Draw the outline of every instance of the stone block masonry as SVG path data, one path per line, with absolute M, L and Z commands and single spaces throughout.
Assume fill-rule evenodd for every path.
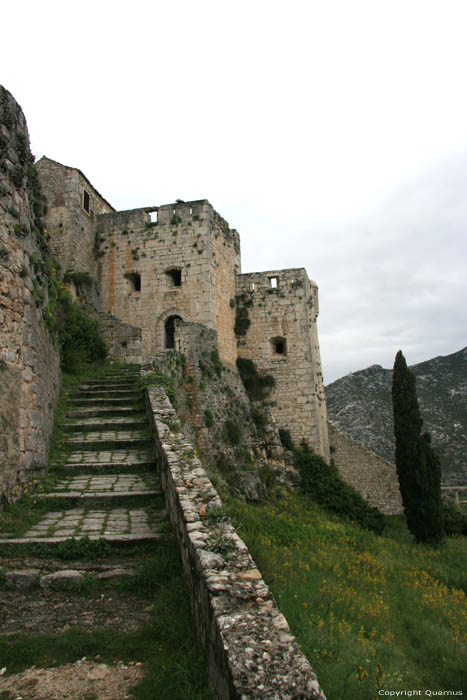
M 95 220 L 99 214 L 114 211 L 113 207 L 107 203 L 82 173 L 78 169 L 66 166 L 44 156 L 36 164 L 43 189 L 47 194 L 48 210 L 45 218 L 50 237 L 51 254 L 61 263 L 63 272 L 78 272 L 87 273 L 94 277 L 96 273 L 96 259 L 94 255 L 95 233 Z
M 274 376 L 276 386 L 271 396 L 273 414 L 279 428 L 289 430 L 295 444 L 305 439 L 312 449 L 326 459 L 330 457 L 327 430 L 327 415 L 316 322 L 318 311 L 318 293 L 316 284 L 308 279 L 306 272 L 303 268 L 238 275 L 237 281 L 237 325 L 238 355 L 253 360 L 260 372 Z
M 388 515 L 399 514 L 403 512 L 402 503 L 396 469 L 394 465 L 358 444 L 354 442 L 337 430 L 335 426 L 329 423 L 329 435 L 333 458 L 342 478 L 360 493 L 371 505 L 376 507 L 383 513 Z
M 185 572 L 187 576 L 199 635 L 206 649 L 211 679 L 219 700 L 270 700 L 315 699 L 326 700 L 309 663 L 301 652 L 284 616 L 280 613 L 270 592 L 245 545 L 222 513 L 222 503 L 199 461 L 192 446 L 185 438 L 171 432 L 169 427 L 178 417 L 162 389 L 154 388 L 147 391 L 147 403 L 167 508 L 178 538 Z
M 47 290 L 44 284 L 43 275 L 46 253 L 45 232 L 39 228 L 41 206 L 25 120 L 22 111 L 10 93 L 0 86 L 0 387 L 0 502 L 12 502 L 20 495 L 23 485 L 46 467 L 55 406 L 59 390 L 59 366 L 58 353 L 43 323 L 41 303 L 46 303 Z

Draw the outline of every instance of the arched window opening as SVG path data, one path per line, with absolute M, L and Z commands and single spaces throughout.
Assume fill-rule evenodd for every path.
M 165 274 L 169 284 L 169 286 L 174 287 L 181 287 L 182 275 L 182 271 L 178 268 L 174 268 L 167 270 Z
M 287 340 L 283 337 L 276 337 L 271 339 L 271 345 L 273 354 L 278 355 L 285 356 L 287 353 Z
M 174 315 L 169 317 L 165 323 L 165 349 L 175 349 L 175 322 L 183 320 L 179 315 Z

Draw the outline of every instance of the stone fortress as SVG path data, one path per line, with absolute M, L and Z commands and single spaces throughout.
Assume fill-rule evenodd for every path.
M 331 451 L 342 476 L 383 512 L 400 512 L 400 498 L 394 467 L 331 429 L 329 434 L 317 331 L 318 290 L 303 268 L 241 274 L 239 236 L 205 199 L 116 212 L 79 170 L 44 157 L 33 165 L 25 116 L 11 94 L 0 85 L 0 387 L 0 503 L 15 501 L 25 484 L 46 471 L 56 402 L 60 386 L 59 358 L 56 345 L 43 320 L 48 301 L 46 262 L 50 256 L 61 266 L 58 274 L 94 315 L 113 358 L 124 362 L 154 365 L 170 376 L 176 350 L 184 356 L 192 383 L 183 383 L 186 428 L 199 448 L 219 447 L 226 418 L 244 428 L 238 448 L 231 449 L 231 468 L 241 466 L 246 451 L 275 466 L 285 461 L 277 429 L 288 430 L 295 444 L 305 439 L 312 449 L 329 461 Z M 236 367 L 238 357 L 252 360 L 260 374 L 273 376 L 276 384 L 263 408 L 266 421 L 262 436 L 254 429 L 252 410 Z M 225 367 L 222 382 L 205 382 L 206 358 L 212 357 L 213 348 Z M 206 428 L 206 413 L 214 419 L 213 428 Z
M 42 157 L 36 165 L 48 209 L 45 218 L 52 254 L 62 264 L 62 272 L 70 276 L 86 272 L 95 280 L 94 306 L 126 324 L 125 331 L 112 348 L 112 355 L 128 361 L 144 362 L 165 349 L 181 349 L 180 326 L 187 322 L 200 324 L 216 331 L 219 356 L 223 363 L 233 368 L 238 357 L 251 359 L 261 373 L 272 375 L 276 382 L 270 402 L 277 427 L 289 430 L 294 441 L 306 440 L 315 452 L 330 459 L 326 408 L 317 331 L 318 289 L 303 268 L 241 274 L 239 234 L 216 212 L 207 200 L 184 202 L 117 212 L 97 191 L 79 170 Z M 133 337 L 127 327 L 135 329 Z

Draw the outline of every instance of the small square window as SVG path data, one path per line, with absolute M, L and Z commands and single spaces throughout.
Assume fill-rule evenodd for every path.
M 181 269 L 174 268 L 166 271 L 166 276 L 169 283 L 169 286 L 174 287 L 181 287 L 182 281 L 182 273 Z
M 271 288 L 274 289 L 278 287 L 278 278 L 276 277 L 270 277 L 269 279 Z

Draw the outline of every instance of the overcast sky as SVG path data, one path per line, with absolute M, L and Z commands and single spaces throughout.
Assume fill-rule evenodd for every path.
M 16 97 L 27 117 L 33 152 L 81 169 L 106 199 L 119 210 L 206 197 L 241 235 L 243 272 L 303 266 L 320 287 L 319 331 L 325 383 L 375 363 L 389 368 L 399 347 L 410 364 L 459 350 L 467 344 L 467 88 L 467 3 L 463 0 L 290 0 L 283 2 L 256 0 L 199 0 L 63 2 L 17 0 L 2 7 L 0 82 Z

